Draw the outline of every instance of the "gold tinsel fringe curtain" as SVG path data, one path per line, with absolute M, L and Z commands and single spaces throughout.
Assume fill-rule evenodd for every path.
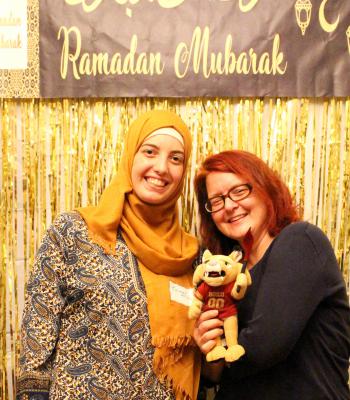
M 309 100 L 305 99 L 192 99 L 188 100 L 156 99 L 74 100 L 0 100 L 0 141 L 1 151 L 0 174 L 0 235 L 1 239 L 0 256 L 0 306 L 1 310 L 0 321 L 1 338 L 0 343 L 0 395 L 2 399 L 13 399 L 18 341 L 25 285 L 33 258 L 44 231 L 58 213 L 91 203 L 95 204 L 116 170 L 123 145 L 123 139 L 130 123 L 135 117 L 148 109 L 156 107 L 173 109 L 181 115 L 191 129 L 194 141 L 194 148 L 184 195 L 181 200 L 181 216 L 184 227 L 195 233 L 197 216 L 192 182 L 197 166 L 207 154 L 233 148 L 248 150 L 260 156 L 282 175 L 303 210 L 305 219 L 321 227 L 331 240 L 345 278 L 349 286 L 350 249 L 350 99 Z

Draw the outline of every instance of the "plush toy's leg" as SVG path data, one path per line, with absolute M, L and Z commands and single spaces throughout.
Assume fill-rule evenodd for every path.
M 220 337 L 219 338 L 218 336 L 216 345 L 208 354 L 207 352 L 206 358 L 207 362 L 215 361 L 222 358 L 225 358 L 226 350 L 226 348 L 222 345 L 222 341 Z
M 236 315 L 226 318 L 224 321 L 224 327 L 226 342 L 228 347 L 225 356 L 225 360 L 228 362 L 232 362 L 238 360 L 245 352 L 244 348 L 240 345 L 239 345 L 237 340 L 238 336 L 238 320 Z

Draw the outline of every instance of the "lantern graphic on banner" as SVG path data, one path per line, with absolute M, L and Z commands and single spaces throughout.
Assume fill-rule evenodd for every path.
M 296 17 L 298 25 L 301 29 L 302 35 L 304 35 L 306 30 L 309 25 L 311 17 L 311 14 L 312 4 L 310 0 L 297 0 L 295 4 L 295 9 Z
M 346 32 L 347 42 L 349 55 L 350 53 L 350 25 L 349 25 Z

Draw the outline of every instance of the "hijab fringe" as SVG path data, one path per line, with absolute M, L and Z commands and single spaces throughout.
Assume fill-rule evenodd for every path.
M 182 337 L 158 337 L 152 339 L 152 345 L 156 347 L 153 360 L 153 369 L 159 379 L 174 391 L 176 400 L 193 400 L 190 395 L 181 385 L 179 382 L 175 382 L 175 379 L 169 376 L 166 371 L 169 366 L 174 364 L 182 357 L 186 347 L 191 346 L 195 346 L 194 340 L 191 336 L 187 335 Z
M 160 377 L 163 373 L 163 372 L 167 367 L 176 363 L 180 359 L 181 359 L 185 350 L 189 346 L 195 346 L 192 336 L 185 336 L 177 338 L 162 337 L 152 338 L 152 344 L 155 348 L 153 363 L 155 370 L 159 372 Z
M 152 340 L 152 345 L 157 348 L 168 347 L 175 349 L 179 347 L 183 347 L 192 344 L 194 345 L 194 341 L 192 336 L 190 335 L 184 335 L 186 336 L 172 337 L 153 337 Z
M 189 393 L 187 393 L 185 389 L 179 384 L 176 384 L 173 379 L 169 376 L 165 374 L 158 374 L 157 372 L 157 376 L 162 383 L 166 385 L 167 388 L 171 388 L 174 391 L 176 400 L 194 400 Z
M 158 376 L 161 377 L 164 372 L 164 371 L 167 367 L 172 365 L 182 358 L 184 350 L 184 348 L 179 348 L 172 350 L 168 350 L 164 355 L 164 351 L 161 355 L 159 351 L 155 350 L 153 362 L 154 369 Z

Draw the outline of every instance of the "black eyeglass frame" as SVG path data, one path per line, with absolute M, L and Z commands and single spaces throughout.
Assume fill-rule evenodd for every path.
M 252 185 L 248 184 L 250 183 L 246 183 L 244 184 L 236 185 L 231 188 L 226 194 L 219 195 L 208 198 L 206 202 L 205 203 L 205 210 L 209 213 L 214 213 L 222 210 L 225 206 L 225 202 L 227 197 L 228 197 L 233 201 L 238 202 L 247 198 L 251 193 L 253 189 Z M 240 187 L 243 186 L 248 188 L 247 194 L 240 198 L 236 199 L 232 198 L 230 194 L 232 191 Z M 222 200 L 222 207 L 214 211 L 210 210 L 211 205 L 210 201 L 217 198 L 223 199 Z

